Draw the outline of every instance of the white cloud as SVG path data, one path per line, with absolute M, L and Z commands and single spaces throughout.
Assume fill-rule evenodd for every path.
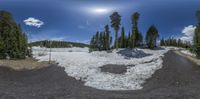
M 194 32 L 196 28 L 196 27 L 192 25 L 188 25 L 190 26 L 184 27 L 184 29 L 182 31 L 183 36 L 179 38 L 182 40 L 192 42 L 193 40 Z
M 196 28 L 195 26 L 191 25 L 190 25 L 186 27 L 182 30 L 182 33 L 186 35 L 187 36 L 194 36 L 194 32 Z
M 32 17 L 28 17 L 30 18 L 24 20 L 24 23 L 29 26 L 34 26 L 40 28 L 43 24 L 44 26 L 44 22 L 38 19 Z

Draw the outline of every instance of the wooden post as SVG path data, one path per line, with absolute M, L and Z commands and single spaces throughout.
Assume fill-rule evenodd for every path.
M 51 43 L 53 42 L 49 41 L 50 45 L 50 49 L 49 56 L 49 64 L 51 64 Z

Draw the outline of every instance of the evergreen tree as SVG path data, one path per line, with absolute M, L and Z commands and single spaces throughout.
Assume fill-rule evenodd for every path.
M 95 37 L 94 35 L 91 39 L 90 43 L 90 47 L 89 51 L 91 52 L 96 50 Z
M 178 39 L 177 46 L 180 47 L 182 46 L 182 42 L 181 39 Z
M 103 43 L 104 45 L 103 41 L 104 43 L 103 36 L 103 32 L 100 32 L 99 41 L 99 49 L 100 51 L 105 49 L 102 47 L 104 47 Z
M 194 46 L 194 51 L 198 59 L 199 57 L 200 59 L 200 11 L 198 11 L 197 10 L 196 15 L 198 21 L 198 25 L 197 23 L 194 35 L 194 45 L 193 48 Z
M 119 47 L 124 48 L 126 47 L 126 40 L 124 27 L 122 27 L 121 32 L 121 46 Z
M 22 32 L 20 25 L 17 24 L 10 13 L 5 11 L 0 11 L 0 42 L 1 40 L 0 47 L 0 58 L 6 59 L 4 58 L 10 57 L 12 59 L 24 59 L 26 57 L 27 53 L 27 47 L 26 45 L 28 41 L 24 39 L 28 39 L 23 35 L 27 35 Z
M 115 45 L 117 46 L 115 46 L 117 50 L 118 48 L 118 33 L 121 23 L 120 24 L 121 20 L 121 16 L 117 13 L 119 12 L 115 12 L 110 16 L 111 22 L 111 27 L 113 27 L 116 33 L 115 37 L 116 41 L 115 39 Z
M 110 34 L 109 25 L 106 25 L 105 28 L 105 47 L 106 45 L 105 50 L 109 50 L 110 48 L 111 42 L 112 44 L 112 38 L 111 40 Z
M 162 38 L 160 44 L 162 46 L 172 46 L 186 48 L 190 48 L 191 47 L 191 43 L 186 41 L 181 41 L 183 40 L 179 39 L 178 40 L 173 38 L 169 38 L 165 40 Z
M 141 33 L 139 33 L 138 40 L 138 46 L 144 45 L 143 44 L 143 37 Z
M 163 37 L 160 41 L 160 46 L 165 46 L 165 42 Z
M 121 34 L 119 38 L 117 39 L 119 40 L 118 43 L 119 41 L 118 46 L 120 48 L 125 48 L 126 43 L 125 39 L 126 41 L 125 35 L 125 31 L 123 26 L 121 29 Z
M 140 36 L 138 28 L 138 22 L 140 14 L 137 12 L 135 12 L 132 16 L 131 20 L 132 18 L 132 41 L 133 47 L 135 47 L 139 45 L 140 43 L 140 37 L 139 39 Z
M 99 33 L 98 31 L 91 39 L 90 42 L 90 53 L 92 51 L 96 51 L 109 50 L 110 48 L 110 46 L 112 42 L 112 38 L 109 33 L 110 32 L 108 26 L 108 25 L 105 26 L 105 30 L 104 31 Z
M 153 25 L 148 29 L 146 37 L 146 41 L 148 48 L 153 49 L 156 47 L 156 41 L 159 36 L 157 28 Z
M 100 50 L 100 34 L 97 30 L 97 32 L 95 36 L 95 48 L 98 50 Z
M 133 37 L 129 31 L 128 37 L 128 41 L 127 39 L 128 45 L 127 43 L 128 47 L 127 45 L 128 48 L 133 48 L 133 38 L 131 37 Z

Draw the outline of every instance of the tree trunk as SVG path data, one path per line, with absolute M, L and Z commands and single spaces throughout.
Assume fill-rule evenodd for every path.
M 116 30 L 116 48 L 118 51 L 118 30 Z

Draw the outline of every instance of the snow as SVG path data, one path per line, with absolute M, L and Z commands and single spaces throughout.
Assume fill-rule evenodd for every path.
M 51 48 L 51 52 L 88 52 L 89 48 L 85 47 L 86 48 L 73 47 L 71 48 Z M 48 52 L 50 52 L 50 48 L 40 47 L 35 46 L 37 47 L 32 47 L 34 57 L 42 56 L 47 55 L 48 55 Z
M 184 49 L 180 51 L 182 53 L 186 55 L 192 56 L 195 57 L 196 55 L 195 54 L 190 52 L 189 50 Z
M 77 80 L 81 80 L 85 82 L 84 85 L 99 89 L 106 90 L 134 90 L 143 89 L 142 84 L 145 83 L 145 80 L 151 77 L 154 72 L 159 69 L 162 68 L 162 62 L 163 62 L 162 58 L 164 54 L 170 49 L 166 48 L 162 50 L 156 50 L 142 49 L 128 50 L 124 49 L 114 50 L 110 53 L 103 51 L 97 51 L 90 53 L 88 52 L 88 48 L 59 48 L 57 49 L 52 49 L 53 51 L 51 55 L 52 55 L 52 59 L 59 63 L 59 65 L 65 68 L 65 71 L 68 75 L 73 77 L 77 79 Z M 124 74 L 116 74 L 104 72 L 101 72 L 100 67 L 101 67 L 108 64 L 126 65 L 130 65 L 129 66 L 126 73 Z M 47 61 L 49 57 L 48 55 L 48 50 L 50 49 L 35 47 L 33 50 L 34 57 L 40 60 L 41 61 Z M 38 52 L 43 52 L 47 53 L 46 55 L 40 56 L 39 57 Z

